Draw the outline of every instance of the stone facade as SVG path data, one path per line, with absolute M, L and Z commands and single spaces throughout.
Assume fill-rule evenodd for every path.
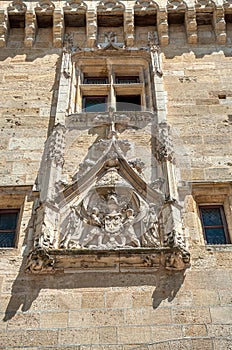
M 14 247 L 0 247 L 0 274 L 0 349 L 74 349 L 143 350 L 200 349 L 213 350 L 230 349 L 232 345 L 232 301 L 231 297 L 232 227 L 232 92 L 231 87 L 232 9 L 230 1 L 119 1 L 115 0 L 93 1 L 70 0 L 58 1 L 43 0 L 37 1 L 0 1 L 0 79 L 1 83 L 0 214 L 13 210 L 19 210 Z M 215 208 L 222 213 L 226 244 L 210 244 L 201 208 Z

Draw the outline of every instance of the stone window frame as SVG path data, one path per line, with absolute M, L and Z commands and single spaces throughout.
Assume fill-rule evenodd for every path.
M 215 228 L 221 226 L 223 229 L 224 233 L 224 237 L 226 242 L 221 244 L 231 244 L 231 243 L 228 231 L 227 223 L 224 210 L 224 206 L 222 205 L 202 205 L 198 206 L 200 212 L 201 218 L 202 229 L 203 231 L 205 243 L 207 245 L 217 245 L 217 243 L 210 243 L 208 242 L 205 230 L 207 227 L 207 225 L 204 225 L 202 211 L 202 209 L 219 209 L 220 215 L 222 222 L 222 224 L 220 225 L 215 225 Z
M 2 246 L 0 243 L 0 249 L 8 249 L 17 248 L 18 244 L 18 237 L 20 222 L 19 223 L 20 213 L 20 208 L 9 208 L 11 209 L 5 208 L 1 208 L 0 211 L 0 215 L 3 214 L 17 214 L 16 219 L 16 224 L 14 229 L 7 229 L 7 228 L 3 230 L 1 228 L 0 232 L 0 236 L 5 230 L 5 233 L 14 233 L 14 237 L 12 240 L 12 245 L 8 246 Z M 1 243 L 1 239 L 0 241 Z
M 5 251 L 7 252 L 10 250 L 13 254 L 17 255 L 24 244 L 25 236 L 25 232 L 27 231 L 28 234 L 27 239 L 29 240 L 33 239 L 31 237 L 32 229 L 30 226 L 31 223 L 27 221 L 27 217 L 31 210 L 32 206 L 32 198 L 31 196 L 32 186 L 24 185 L 26 186 L 0 186 L 0 211 L 18 211 L 18 215 L 16 228 L 15 239 L 15 243 L 13 247 L 0 247 L 1 252 Z M 27 230 L 23 232 L 25 228 Z
M 108 105 L 112 107 L 116 110 L 116 99 L 117 95 L 141 95 L 141 110 L 148 110 L 152 108 L 152 99 L 153 97 L 151 91 L 148 99 L 146 96 L 148 92 L 147 83 L 144 74 L 144 70 L 148 68 L 146 66 L 147 62 L 143 62 L 139 59 L 131 64 L 130 59 L 131 58 L 125 57 L 126 61 L 124 64 L 117 64 L 117 56 L 115 59 L 111 57 L 105 57 L 104 63 L 96 63 L 95 68 L 98 65 L 97 71 L 104 70 L 104 76 L 108 78 L 108 84 L 86 84 L 85 82 L 86 76 L 101 78 L 102 76 L 99 72 L 99 76 L 93 69 L 93 66 L 89 65 L 88 59 L 82 59 L 80 65 L 76 64 L 77 79 L 77 89 L 75 107 L 76 112 L 81 112 L 78 109 L 78 102 L 81 103 L 81 109 L 83 109 L 83 97 L 90 96 L 106 96 Z M 118 76 L 128 78 L 132 76 L 139 77 L 139 82 L 133 83 L 118 83 L 116 79 Z
M 199 238 L 199 242 L 203 245 L 212 247 L 216 247 L 231 246 L 232 238 L 232 186 L 231 182 L 223 183 L 217 183 L 193 183 L 192 193 L 196 206 L 196 214 L 198 223 L 197 227 L 198 227 L 200 237 Z M 205 206 L 221 206 L 224 212 L 227 232 L 228 236 L 228 243 L 220 245 L 208 244 L 205 239 L 204 230 L 202 224 L 201 217 L 200 208 Z

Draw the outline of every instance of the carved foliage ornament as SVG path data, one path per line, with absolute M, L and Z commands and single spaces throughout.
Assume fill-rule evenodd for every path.
M 23 0 L 17 0 L 13 1 L 9 6 L 8 9 L 8 13 L 25 13 L 27 8 L 26 4 L 21 1 Z
M 62 166 L 64 162 L 63 153 L 64 155 L 65 141 L 65 131 L 63 126 L 58 125 L 54 130 L 49 138 L 49 142 L 47 143 L 46 158 L 47 160 L 51 160 L 55 162 L 56 166 Z
M 156 136 L 156 158 L 160 161 L 168 160 L 172 162 L 174 157 L 173 143 L 170 131 L 170 128 L 168 124 L 164 122 L 159 124 L 159 129 L 158 133 L 159 133 L 158 139 Z

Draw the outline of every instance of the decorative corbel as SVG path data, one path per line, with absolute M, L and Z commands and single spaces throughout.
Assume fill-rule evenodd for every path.
M 5 47 L 6 45 L 7 38 L 8 32 L 8 19 L 7 14 L 5 10 L 0 10 L 0 47 Z
M 28 48 L 31 48 L 33 45 L 35 40 L 36 30 L 36 26 L 37 26 L 36 22 L 36 18 L 35 14 L 33 10 L 27 10 L 25 14 L 25 31 L 24 46 Z
M 215 32 L 217 45 L 218 44 L 225 44 L 226 42 L 226 26 L 225 19 L 224 8 L 221 6 L 217 6 L 214 11 L 213 16 L 213 24 Z
M 25 269 L 26 272 L 35 273 L 47 272 L 51 272 L 53 269 L 54 262 L 54 258 L 50 256 L 46 250 L 44 249 L 39 248 L 34 250 L 28 255 L 27 262 Z
M 63 44 L 64 23 L 64 17 L 61 9 L 55 9 L 53 13 L 53 46 L 57 48 L 62 48 Z
M 159 39 L 160 45 L 168 45 L 169 41 L 168 23 L 168 19 L 167 12 L 166 8 L 160 8 L 157 12 L 157 27 Z
M 197 31 L 196 12 L 196 11 L 194 7 L 188 7 L 188 8 L 185 13 L 185 25 L 186 29 L 187 41 L 189 44 L 197 44 L 198 38 Z
M 133 9 L 126 9 L 124 13 L 124 34 L 126 45 L 126 46 L 131 47 L 134 45 L 134 14 Z
M 87 46 L 91 48 L 93 48 L 96 46 L 97 36 L 97 14 L 95 9 L 90 9 L 92 10 L 88 10 L 86 14 L 87 24 Z

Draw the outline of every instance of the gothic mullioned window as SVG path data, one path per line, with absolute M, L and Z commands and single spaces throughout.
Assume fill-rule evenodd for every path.
M 84 111 L 85 112 L 102 112 L 107 111 L 110 106 L 116 111 L 141 111 L 152 110 L 153 106 L 149 79 L 147 78 L 149 68 L 146 62 L 141 59 L 136 59 L 132 62 L 126 58 L 122 61 L 111 57 L 104 57 L 104 59 L 79 59 L 77 67 L 77 79 L 76 112 Z

